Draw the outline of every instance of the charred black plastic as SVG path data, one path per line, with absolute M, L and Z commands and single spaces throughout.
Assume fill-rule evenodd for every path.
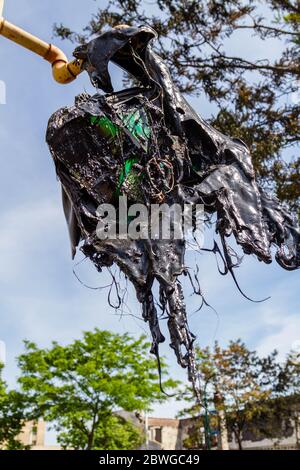
M 138 28 L 112 29 L 87 44 L 76 49 L 73 55 L 84 60 L 84 67 L 90 75 L 93 84 L 108 94 L 78 96 L 74 106 L 57 111 L 49 121 L 47 139 L 63 189 L 63 204 L 71 238 L 73 257 L 80 241 L 83 241 L 82 251 L 93 261 L 98 269 L 116 263 L 134 285 L 143 310 L 143 319 L 149 323 L 153 339 L 152 351 L 158 355 L 158 344 L 165 340 L 160 330 L 158 316 L 152 292 L 153 280 L 158 280 L 160 287 L 160 307 L 167 314 L 171 343 L 180 364 L 189 369 L 189 377 L 195 384 L 195 370 L 193 350 L 194 335 L 189 331 L 183 293 L 178 277 L 189 272 L 184 263 L 185 243 L 177 240 L 135 241 L 114 240 L 102 241 L 97 239 L 95 232 L 98 219 L 97 206 L 104 202 L 114 202 L 117 179 L 125 160 L 132 155 L 135 144 L 127 133 L 112 146 L 91 123 L 91 116 L 108 116 L 113 123 L 122 128 L 119 115 L 131 109 L 142 109 L 147 115 L 151 132 L 148 148 L 138 147 L 140 173 L 144 174 L 140 181 L 144 203 L 161 202 L 182 204 L 186 202 L 203 203 L 208 213 L 217 213 L 217 231 L 222 241 L 226 270 L 231 272 L 234 265 L 225 238 L 232 234 L 246 254 L 255 254 L 262 262 L 271 263 L 271 245 L 277 246 L 276 260 L 284 269 L 293 270 L 300 266 L 300 233 L 295 221 L 275 198 L 265 193 L 256 182 L 250 152 L 243 142 L 225 136 L 212 127 L 195 112 L 176 88 L 164 63 L 150 46 L 157 34 L 150 28 L 145 26 Z M 114 94 L 108 70 L 109 60 L 121 66 L 139 82 L 139 87 Z M 175 179 L 172 188 L 166 188 L 163 180 L 166 174 L 156 175 L 157 185 L 153 185 L 151 164 L 166 161 Z

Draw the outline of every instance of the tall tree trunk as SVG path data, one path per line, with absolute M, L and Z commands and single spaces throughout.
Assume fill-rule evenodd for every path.
M 88 439 L 87 449 L 85 450 L 92 450 L 94 445 L 94 430 L 92 430 L 90 434 L 89 432 Z
M 218 446 L 219 450 L 229 450 L 228 437 L 227 425 L 226 420 L 225 413 L 223 409 L 219 409 L 218 412 L 219 429 L 218 442 Z
M 242 441 L 240 433 L 238 433 L 237 432 L 236 437 L 238 443 L 238 447 L 241 452 L 243 450 Z
M 96 425 L 96 417 L 94 417 L 93 420 L 91 431 L 88 436 L 88 441 L 87 450 L 92 450 L 94 446 L 95 429 Z

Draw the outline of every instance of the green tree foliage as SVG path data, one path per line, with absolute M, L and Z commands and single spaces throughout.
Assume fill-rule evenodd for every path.
M 94 437 L 93 450 L 134 450 L 138 448 L 143 444 L 145 437 L 142 431 L 130 421 L 123 418 L 123 417 L 109 413 L 102 413 L 100 417 L 99 422 L 95 427 Z M 79 450 L 84 449 L 88 449 L 84 444 L 89 431 L 87 428 L 83 433 L 82 429 L 74 425 L 74 418 L 68 415 L 61 418 L 59 429 L 59 442 L 64 449 L 70 448 Z
M 265 404 L 252 422 L 247 422 L 247 429 L 257 438 L 271 437 L 276 438 L 278 443 L 284 437 L 289 436 L 299 428 L 300 390 L 300 355 L 299 350 L 291 350 L 288 354 L 285 361 L 280 364 L 276 364 L 274 355 L 261 360 L 265 373 L 269 374 L 271 388 L 270 389 L 270 398 Z
M 157 0 L 150 3 L 140 0 L 110 0 L 105 8 L 101 1 L 99 9 L 81 34 L 75 33 L 64 25 L 55 25 L 55 33 L 61 37 L 84 43 L 92 34 L 102 32 L 107 25 L 125 24 L 136 25 L 147 23 L 157 31 L 159 38 L 156 49 L 168 64 L 181 90 L 190 94 L 204 95 L 217 108 L 216 116 L 211 119 L 212 124 L 227 135 L 240 138 L 250 146 L 258 176 L 264 185 L 275 189 L 279 198 L 298 210 L 300 195 L 299 175 L 300 171 L 299 144 L 300 125 L 299 121 L 300 101 L 299 89 L 300 61 L 299 50 L 300 24 L 299 20 L 300 10 L 299 0 L 215 0 L 204 1 L 192 0 Z M 232 45 L 238 43 L 250 45 L 258 54 L 232 53 Z
M 132 449 L 141 443 L 142 437 L 132 424 L 114 413 L 120 409 L 132 412 L 138 412 L 151 409 L 153 402 L 163 402 L 167 396 L 162 394 L 159 386 L 156 360 L 148 354 L 149 345 L 142 336 L 138 341 L 127 334 L 120 335 L 96 329 L 95 331 L 84 333 L 83 338 L 63 347 L 55 342 L 50 349 L 40 349 L 33 343 L 25 342 L 26 352 L 18 358 L 21 371 L 19 381 L 31 404 L 31 412 L 37 416 L 43 416 L 46 421 L 53 423 L 58 433 L 58 440 L 64 448 L 85 449 Z M 162 384 L 165 390 L 176 386 L 175 382 L 169 379 Z M 166 374 L 166 366 L 162 362 L 162 373 Z
M 298 396 L 300 401 L 300 353 L 299 349 L 297 350 L 292 350 L 288 355 L 283 368 L 280 374 L 279 380 L 278 391 L 280 396 Z
M 14 390 L 8 391 L 5 383 L 1 378 L 1 374 L 3 367 L 0 362 L 0 449 L 11 450 L 21 450 L 27 448 L 19 442 L 18 437 L 26 420 L 24 411 L 25 409 L 25 403 L 24 396 L 20 393 Z
M 215 410 L 215 415 L 211 418 L 210 426 L 216 429 L 216 416 L 222 409 L 225 413 L 228 429 L 233 433 L 241 451 L 242 448 L 243 433 L 253 419 L 257 419 L 268 410 L 268 404 L 278 383 L 278 366 L 275 352 L 266 358 L 259 358 L 256 352 L 250 350 L 239 340 L 230 342 L 227 348 L 222 349 L 217 342 L 212 350 L 208 348 L 203 349 L 197 348 L 196 354 L 198 371 L 201 378 L 202 402 L 200 406 L 196 404 L 191 389 L 183 397 L 193 405 L 182 411 L 181 415 L 197 416 L 203 412 L 203 405 L 207 404 L 208 410 Z M 188 445 L 194 446 L 193 437 L 189 435 Z

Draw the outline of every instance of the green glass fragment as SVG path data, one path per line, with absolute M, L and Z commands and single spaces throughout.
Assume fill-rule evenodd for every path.
M 91 124 L 96 125 L 98 126 L 102 136 L 105 138 L 114 138 L 118 135 L 119 131 L 119 129 L 108 117 L 104 116 L 91 116 Z
M 134 112 L 124 114 L 120 116 L 125 128 L 130 134 L 140 145 L 146 152 L 148 148 L 148 142 L 151 135 L 151 130 L 148 124 L 147 116 L 139 110 L 132 111 Z M 130 192 L 137 193 L 140 178 L 132 168 L 133 165 L 139 161 L 138 157 L 134 156 L 127 159 L 120 173 L 118 185 L 116 191 L 116 195 L 119 196 L 122 192 L 122 186 L 126 183 Z M 114 139 L 120 134 L 120 128 L 115 124 L 106 116 L 91 116 L 90 121 L 92 125 L 97 125 L 103 138 Z

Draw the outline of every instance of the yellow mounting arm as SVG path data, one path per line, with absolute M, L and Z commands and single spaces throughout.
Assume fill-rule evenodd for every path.
M 1 35 L 14 42 L 39 55 L 52 64 L 53 76 L 56 81 L 62 84 L 66 84 L 72 82 L 82 71 L 81 65 L 83 61 L 76 59 L 70 62 L 62 51 L 54 45 L 47 43 L 5 20 L 2 16 L 3 0 L 0 0 L 0 35 Z

